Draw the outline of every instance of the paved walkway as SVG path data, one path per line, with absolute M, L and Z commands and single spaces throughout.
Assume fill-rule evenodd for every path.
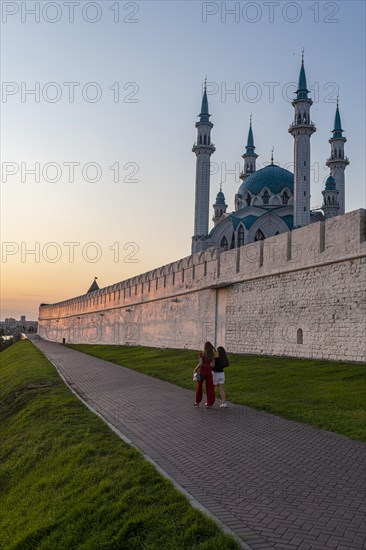
M 35 342 L 40 349 L 57 367 L 74 390 L 154 461 L 212 513 L 254 549 L 299 550 L 360 550 L 366 548 L 365 514 L 366 446 L 343 437 L 242 406 L 232 405 L 226 410 L 218 408 L 211 410 L 195 409 L 193 392 L 67 348 L 60 345 L 39 340 Z

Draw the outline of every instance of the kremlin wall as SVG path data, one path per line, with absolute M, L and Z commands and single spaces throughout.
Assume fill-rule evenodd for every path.
M 39 335 L 46 340 L 70 343 L 97 343 L 195 349 L 201 349 L 204 341 L 209 340 L 216 345 L 224 345 L 229 352 L 366 362 L 366 210 L 360 209 L 227 251 L 215 247 L 107 287 L 52 305 L 41 305 L 39 313 Z

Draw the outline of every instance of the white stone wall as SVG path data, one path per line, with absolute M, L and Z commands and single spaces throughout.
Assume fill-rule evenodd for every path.
M 121 344 L 137 344 L 150 346 L 199 349 L 207 338 L 217 345 L 224 343 L 229 351 L 248 353 L 282 355 L 356 361 L 366 361 L 366 210 L 359 210 L 226 252 L 213 248 L 95 292 L 52 305 L 40 307 L 39 332 L 42 337 L 54 341 Z M 303 343 L 298 344 L 298 329 L 302 329 Z
M 226 344 L 229 350 L 239 353 L 282 355 L 301 357 L 315 357 L 323 359 L 339 359 L 353 361 L 366 361 L 365 347 L 366 337 L 365 321 L 366 317 L 365 287 L 366 273 L 366 257 L 360 259 L 347 261 L 316 268 L 309 269 L 237 284 L 229 291 L 227 307 Z M 297 344 L 297 333 L 300 328 L 303 335 L 303 344 Z M 348 287 L 352 281 L 352 293 Z

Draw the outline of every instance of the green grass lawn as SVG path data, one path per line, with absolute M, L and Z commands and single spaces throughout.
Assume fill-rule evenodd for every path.
M 232 402 L 271 412 L 287 418 L 295 420 L 344 435 L 357 440 L 366 441 L 366 365 L 301 359 L 251 356 L 229 354 L 230 365 L 226 371 L 226 385 L 227 399 Z M 198 351 L 164 349 L 141 347 L 105 345 L 69 345 L 73 348 L 89 354 L 173 383 L 186 388 L 193 389 L 192 372 L 198 361 Z
M 20 341 L 1 353 L 0 418 L 2 430 L 0 459 L 1 465 L 2 512 L 0 522 L 0 548 L 24 550 L 31 549 L 134 549 L 239 549 L 236 541 L 222 533 L 215 523 L 191 507 L 186 499 L 144 459 L 140 453 L 127 445 L 77 399 L 62 382 L 51 363 L 28 341 Z

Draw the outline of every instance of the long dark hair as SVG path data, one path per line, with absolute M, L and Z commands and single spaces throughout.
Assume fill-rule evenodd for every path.
M 228 366 L 229 366 L 229 361 L 227 356 L 226 351 L 222 346 L 219 346 L 217 349 L 218 354 L 221 366 L 224 368 Z
M 208 341 L 204 344 L 203 355 L 204 359 L 209 362 L 211 363 L 214 359 L 214 350 L 215 352 L 213 345 Z

